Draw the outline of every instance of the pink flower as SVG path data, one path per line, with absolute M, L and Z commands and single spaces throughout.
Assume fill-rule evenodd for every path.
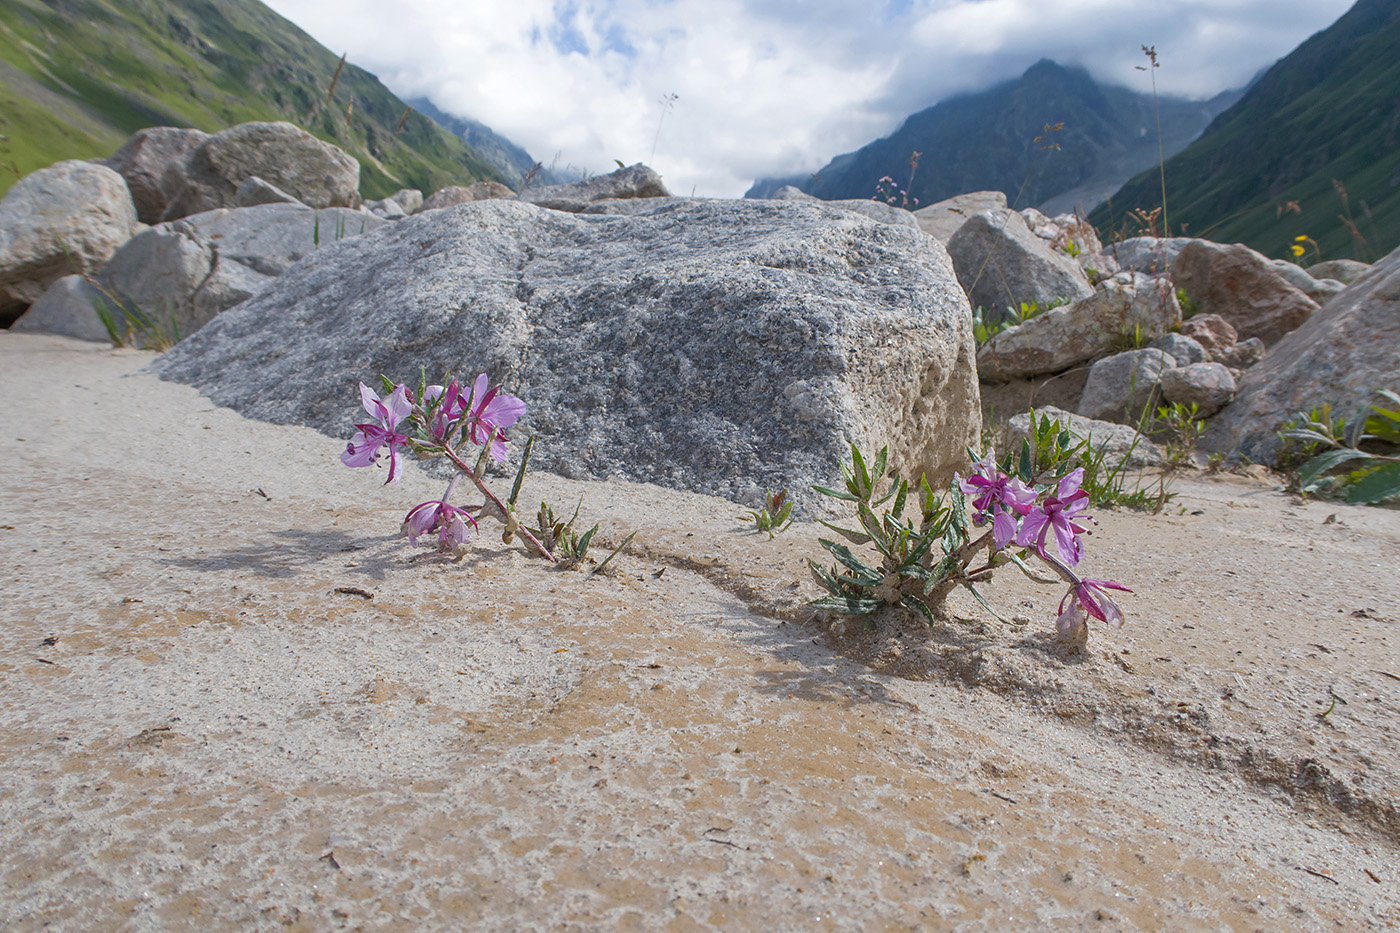
M 1120 628 L 1123 623 L 1123 613 L 1105 591 L 1111 589 L 1126 592 L 1133 592 L 1118 582 L 1084 579 L 1071 588 L 1060 604 L 1057 628 L 1061 636 L 1069 638 L 1086 626 L 1086 615 Z
M 500 387 L 488 388 L 489 380 L 485 373 L 478 375 L 474 384 L 471 399 L 471 410 L 469 414 L 469 437 L 472 443 L 478 446 L 490 445 L 491 457 L 501 463 L 506 459 L 506 444 L 504 429 L 513 425 L 526 412 L 525 402 L 514 396 L 501 393 Z
M 477 527 L 475 519 L 464 510 L 450 505 L 444 501 L 430 500 L 414 507 L 406 516 L 400 531 L 408 537 L 412 546 L 418 546 L 417 537 L 435 532 L 439 535 L 439 548 L 445 551 L 457 550 L 463 546 Z M 471 528 L 467 528 L 467 522 L 471 523 Z
M 381 400 L 377 393 L 361 382 L 360 389 L 363 407 L 375 420 L 375 424 L 356 424 L 357 431 L 341 456 L 342 463 L 351 467 L 367 467 L 377 462 L 380 448 L 387 444 L 389 449 L 390 467 L 386 484 L 399 481 L 400 471 L 398 448 L 408 444 L 410 438 L 396 431 L 398 424 L 412 412 L 412 403 L 406 386 L 398 385 L 386 400 Z
M 976 462 L 977 472 L 965 480 L 958 480 L 963 494 L 973 497 L 974 521 L 982 525 L 989 511 L 993 516 L 993 531 L 995 546 L 999 549 L 1005 547 L 1017 534 L 1017 516 L 1029 514 L 1037 495 L 1018 478 L 1009 477 L 997 469 L 993 453 L 989 452 L 983 460 Z
M 467 401 L 461 394 L 458 381 L 454 378 L 445 390 L 441 385 L 429 385 L 425 391 L 424 403 L 442 400 L 429 426 L 430 434 L 440 443 L 446 442 L 455 421 L 466 411 Z
M 1048 560 L 1045 549 L 1047 533 L 1053 528 L 1059 557 L 1066 565 L 1075 566 L 1082 557 L 1083 546 L 1078 536 L 1089 532 L 1088 527 L 1074 519 L 1088 506 L 1088 493 L 1079 488 L 1085 471 L 1080 467 L 1061 479 L 1055 496 L 1049 496 L 1026 515 L 1015 543 L 1021 546 L 1034 545 L 1038 553 Z

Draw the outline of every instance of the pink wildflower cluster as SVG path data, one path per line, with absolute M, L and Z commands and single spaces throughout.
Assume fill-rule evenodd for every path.
M 504 516 L 506 510 L 479 478 L 487 456 L 501 463 L 508 457 L 506 431 L 526 412 L 525 402 L 490 385 L 486 374 L 480 374 L 466 393 L 455 378 L 446 385 L 420 386 L 422 398 L 416 400 L 407 385 L 396 385 L 385 399 L 361 382 L 359 386 L 362 405 L 372 420 L 355 425 L 356 432 L 339 458 L 348 467 L 367 467 L 376 464 L 387 447 L 388 469 L 386 485 L 402 478 L 401 451 L 408 448 L 420 456 L 444 455 L 459 469 L 441 498 L 414 505 L 403 520 L 402 531 L 416 547 L 420 537 L 435 535 L 440 550 L 461 552 L 478 525 L 467 509 L 447 502 L 464 476 L 469 477 Z M 461 451 L 467 447 L 480 448 L 475 468 L 463 459 Z
M 1084 513 L 1089 504 L 1089 494 L 1081 488 L 1085 471 L 1079 467 L 1059 480 L 1052 493 L 1048 486 L 1041 493 L 999 469 L 992 453 L 975 463 L 976 472 L 966 479 L 957 478 L 960 490 L 972 500 L 974 523 L 982 525 L 991 517 L 994 552 L 1012 545 L 1030 549 L 1071 586 L 1059 607 L 1058 630 L 1063 637 L 1074 637 L 1086 628 L 1086 616 L 1120 627 L 1123 621 L 1122 611 L 1106 594 L 1109 589 L 1132 592 L 1117 582 L 1086 579 L 1074 572 L 1084 553 L 1082 537 L 1089 534 L 1093 519 Z M 1054 554 L 1047 548 L 1053 531 Z

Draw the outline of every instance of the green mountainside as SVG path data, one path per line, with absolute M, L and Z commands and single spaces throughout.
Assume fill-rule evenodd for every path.
M 406 106 L 371 74 L 346 62 L 329 101 L 326 96 L 340 59 L 286 19 L 254 0 L 3 0 L 0 11 L 0 196 L 21 176 L 63 159 L 110 156 L 134 130 L 153 125 L 187 126 L 213 132 L 247 121 L 287 120 L 344 149 L 361 162 L 361 195 L 376 199 L 408 186 L 430 193 L 446 185 L 500 177 L 500 173 L 461 139 L 416 112 L 399 128 Z
M 909 117 L 896 133 L 838 157 L 812 176 L 760 180 L 745 196 L 764 197 L 783 184 L 792 184 L 823 199 L 870 198 L 880 177 L 890 175 L 923 205 L 974 190 L 1000 190 L 1019 206 L 1041 205 L 1051 213 L 1092 207 L 1138 171 L 1159 159 L 1152 97 L 1125 89 L 1098 84 L 1086 71 L 1042 59 L 1018 78 L 986 91 L 945 100 Z M 1229 92 L 1206 102 L 1164 97 L 1159 104 L 1166 152 L 1182 148 L 1208 125 L 1212 118 L 1237 98 L 1239 92 Z M 910 186 L 910 156 L 922 153 Z M 1059 131 L 1046 135 L 1046 125 L 1064 124 Z
M 1267 71 L 1237 104 L 1218 116 L 1202 136 L 1166 162 L 1167 218 L 1173 231 L 1245 244 L 1271 257 L 1287 258 L 1297 236 L 1309 236 L 1318 243 L 1321 259 L 1354 258 L 1372 262 L 1400 245 L 1400 0 L 1360 0 L 1331 27 L 1313 36 Z M 1127 212 L 1161 206 L 1161 182 L 1156 167 L 1132 179 L 1090 218 L 1106 234 L 1122 229 Z

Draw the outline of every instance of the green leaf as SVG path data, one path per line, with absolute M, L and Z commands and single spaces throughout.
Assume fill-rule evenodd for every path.
M 815 600 L 811 605 L 817 608 L 830 610 L 847 615 L 867 615 L 872 614 L 885 606 L 885 601 L 878 599 L 864 599 L 852 597 L 840 597 L 832 596 Z
M 871 509 L 863 502 L 857 505 L 857 517 L 863 527 L 881 553 L 888 557 L 892 556 L 889 538 Z
M 894 504 L 891 509 L 891 513 L 897 518 L 901 516 L 906 504 L 909 485 L 907 481 L 901 478 L 899 484 Z
M 872 489 L 871 479 L 864 460 L 857 446 L 853 443 L 851 447 L 855 478 L 857 487 L 856 492 L 863 499 L 868 499 Z
M 848 540 L 857 545 L 862 545 L 867 543 L 871 540 L 869 536 L 864 533 L 840 527 L 824 520 L 818 519 L 819 523 L 841 535 Z
M 595 524 L 591 529 L 586 532 L 579 540 L 576 549 L 576 553 L 580 560 L 583 560 L 586 556 L 587 551 L 592 538 L 599 529 L 599 525 Z
M 968 519 L 966 512 L 966 499 L 959 486 L 955 485 L 951 489 L 951 522 L 949 526 L 950 531 L 955 531 L 961 540 L 967 540 Z
M 1325 452 L 1311 459 L 1300 469 L 1299 482 L 1300 489 L 1308 490 L 1317 478 L 1326 472 L 1344 463 L 1359 459 L 1370 459 L 1369 455 L 1361 451 L 1349 448 L 1342 448 Z
M 1034 470 L 1031 446 L 1028 439 L 1023 439 L 1018 471 L 1019 478 L 1026 484 L 1032 483 Z
M 812 484 L 811 488 L 820 494 L 847 501 L 860 501 L 859 497 L 847 492 L 842 492 L 826 487 Z
M 1032 569 L 1021 557 L 1014 553 L 1009 552 L 1005 552 L 1011 561 L 1029 578 L 1037 582 L 1044 584 L 1056 584 L 1061 582 L 1059 579 L 1039 576 Z
M 523 449 L 521 463 L 507 502 L 508 508 L 514 508 L 523 483 L 535 438 L 532 434 L 527 440 Z
M 1400 495 L 1400 463 L 1387 463 L 1372 471 L 1348 490 L 1347 501 L 1356 504 L 1371 504 Z
M 968 589 L 981 605 L 985 608 L 999 621 L 1005 623 L 1009 621 L 999 614 L 971 583 L 964 583 L 964 586 Z
M 844 598 L 848 595 L 834 574 L 813 560 L 808 559 L 809 566 L 820 585 L 833 595 Z
M 603 570 L 607 565 L 635 536 L 638 532 L 634 530 L 615 548 L 609 554 L 589 575 L 590 576 Z
M 872 487 L 885 475 L 887 467 L 888 457 L 888 448 L 886 446 L 881 448 L 877 455 L 874 467 L 871 473 Z
M 907 607 L 913 610 L 922 617 L 926 624 L 931 627 L 935 624 L 935 620 L 928 605 L 918 598 L 909 594 L 901 594 L 901 603 Z
M 930 570 L 924 586 L 924 594 L 928 594 L 940 584 L 946 581 L 949 575 L 957 566 L 957 562 L 950 553 L 942 559 Z
M 819 543 L 831 553 L 843 564 L 855 573 L 858 578 L 864 581 L 863 585 L 872 586 L 878 585 L 883 579 L 883 575 L 861 561 L 845 546 L 826 539 L 819 539 Z

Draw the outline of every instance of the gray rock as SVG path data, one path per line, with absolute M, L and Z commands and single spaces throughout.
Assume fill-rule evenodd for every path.
M 1181 313 L 1174 294 L 1165 280 L 1126 273 L 1101 283 L 1090 296 L 1045 312 L 995 335 L 979 350 L 977 361 L 981 379 L 993 382 L 1056 372 L 1105 354 L 1122 342 L 1159 337 L 1178 322 Z
M 1160 383 L 1163 398 L 1168 402 L 1186 405 L 1197 404 L 1199 417 L 1209 417 L 1219 411 L 1235 397 L 1236 383 L 1228 368 L 1224 364 L 1213 362 L 1196 362 L 1188 365 L 1169 368 L 1161 372 Z
M 1234 348 L 1238 341 L 1238 334 L 1234 327 L 1221 316 L 1213 314 L 1197 314 L 1182 322 L 1179 328 L 1181 335 L 1192 338 L 1203 347 L 1207 354 L 1206 361 L 1216 360 L 1218 355 L 1228 353 Z
M 383 200 L 394 202 L 407 214 L 413 214 L 423 205 L 424 197 L 421 191 L 417 189 L 401 189 Z
M 146 224 L 159 223 L 167 207 L 167 194 L 161 183 L 168 164 L 180 159 L 209 138 L 209 134 L 196 129 L 168 127 L 150 127 L 136 131 L 112 157 L 100 162 L 121 174 L 128 185 L 139 219 Z
M 396 201 L 387 198 L 380 200 L 366 203 L 361 206 L 372 214 L 385 220 L 396 221 L 409 216 L 408 212 Z
M 574 183 L 531 188 L 514 195 L 514 199 L 555 210 L 576 213 L 580 212 L 590 203 L 606 199 L 671 197 L 660 176 L 650 168 L 639 163 L 610 173 Z
M 952 236 L 969 217 L 980 212 L 1007 209 L 1006 195 L 1000 191 L 979 191 L 956 196 L 919 209 L 912 213 L 924 231 L 946 245 Z
M 821 203 L 858 213 L 880 222 L 919 228 L 919 222 L 909 211 L 884 202 L 872 199 L 850 199 L 822 200 L 804 192 L 794 186 L 784 186 L 774 193 L 772 200 L 795 200 Z
M 865 449 L 890 448 L 892 466 L 941 484 L 965 461 L 964 445 L 978 442 L 980 423 L 969 310 L 945 254 L 922 234 L 820 205 L 762 200 L 673 203 L 636 216 L 571 215 L 509 200 L 480 202 L 412 217 L 370 236 L 339 243 L 306 260 L 252 300 L 218 318 L 154 364 L 164 377 L 196 384 L 216 402 L 268 421 L 304 423 L 346 439 L 357 416 L 355 382 L 385 375 L 416 380 L 418 372 L 488 373 L 530 405 L 515 438 L 537 435 L 532 463 L 573 477 L 619 475 L 738 499 L 760 488 L 787 488 L 803 509 L 818 505 L 809 483 L 835 483 L 852 440 Z
M 1155 403 L 1159 394 L 1158 387 L 1163 371 L 1175 367 L 1175 360 L 1160 349 L 1141 349 L 1123 352 L 1100 360 L 1091 367 L 1077 410 L 1079 414 L 1090 418 L 1125 423 L 1136 423 L 1148 406 Z
M 1096 420 L 1073 414 L 1051 406 L 1045 406 L 1030 412 L 1023 412 L 1012 417 L 1008 423 L 1007 439 L 1013 451 L 1018 450 L 1023 439 L 1030 439 L 1032 434 L 1032 415 L 1038 421 L 1042 416 L 1059 421 L 1062 428 L 1069 431 L 1078 442 L 1088 438 L 1093 451 L 1103 451 L 1103 464 L 1110 469 L 1116 469 L 1126 461 L 1126 469 L 1143 469 L 1163 465 L 1164 458 L 1158 446 L 1131 426 L 1112 422 Z
M 1354 260 L 1339 259 L 1320 262 L 1308 267 L 1307 272 L 1317 279 L 1330 279 L 1338 281 L 1345 285 L 1353 284 L 1359 277 L 1367 272 L 1372 268 L 1370 264 Z
M 234 207 L 247 207 L 267 204 L 284 203 L 307 207 L 298 199 L 257 176 L 250 176 L 239 183 L 234 196 Z
M 1174 359 L 1178 367 L 1182 367 L 1197 363 L 1207 362 L 1207 354 L 1201 343 L 1190 337 L 1177 333 L 1168 333 L 1153 341 L 1148 347 L 1162 350 Z
M 770 196 L 770 199 L 779 200 L 792 200 L 817 201 L 822 200 L 815 196 L 803 191 L 798 187 L 791 185 L 786 185 L 781 187 Z
M 1381 389 L 1400 390 L 1400 249 L 1375 264 L 1374 268 L 1333 299 L 1328 306 L 1271 348 L 1268 358 L 1243 373 L 1235 402 L 1216 417 L 1202 442 L 1210 450 L 1241 453 L 1257 462 L 1272 463 L 1279 445 L 1278 430 L 1299 413 L 1329 403 L 1335 414 L 1349 419 Z
M 106 166 L 72 159 L 34 172 L 15 183 L 0 202 L 0 326 L 7 326 L 58 279 L 70 274 L 91 272 L 100 267 L 140 226 L 127 186 L 121 175 Z
M 1120 269 L 1151 275 L 1165 274 L 1170 270 L 1181 250 L 1192 239 L 1183 237 L 1166 238 L 1148 237 L 1136 237 L 1121 241 L 1106 248 L 1104 252 L 1115 259 Z
M 1309 297 L 1320 306 L 1325 305 L 1330 298 L 1344 289 L 1345 285 L 1340 281 L 1324 278 L 1318 278 L 1295 263 L 1281 259 L 1269 260 L 1274 269 L 1289 283 Z
M 476 201 L 511 197 L 514 193 L 502 183 L 492 180 L 479 180 L 468 186 L 449 186 L 434 193 L 421 203 L 414 213 L 440 209 Z
M 698 200 L 691 198 L 667 197 L 604 199 L 590 203 L 578 213 L 586 214 L 632 215 L 650 212 L 656 208 L 672 204 L 689 203 Z
M 13 332 L 28 332 L 49 333 L 86 340 L 107 343 L 110 338 L 96 311 L 96 303 L 102 300 L 97 290 L 85 276 L 74 274 L 57 279 L 44 293 L 10 328 Z
M 386 222 L 365 212 L 341 208 L 316 211 L 301 205 L 277 204 L 208 212 L 153 227 L 129 241 L 98 275 L 104 286 L 159 325 L 187 337 L 218 314 L 256 294 L 302 258 L 335 243 L 376 229 Z
M 287 122 L 256 122 L 237 125 L 211 136 L 181 158 L 169 163 L 161 181 L 169 202 L 161 219 L 170 220 L 235 205 L 239 183 L 254 175 L 313 208 L 358 206 L 359 162 L 338 148 Z
M 1094 293 L 1078 263 L 1032 233 L 1019 213 L 1007 209 L 980 213 L 968 219 L 949 240 L 947 248 L 961 283 L 973 307 L 981 306 L 992 312 L 1034 301 L 1044 308 L 1059 298 L 1078 299 Z
M 1266 348 L 1263 342 L 1257 337 L 1252 337 L 1236 343 L 1226 348 L 1217 350 L 1212 352 L 1212 359 L 1225 365 L 1233 370 L 1239 371 L 1254 365 L 1264 358 L 1266 354 Z
M 1224 245 L 1194 238 L 1182 247 L 1172 267 L 1171 278 L 1190 298 L 1199 312 L 1219 315 L 1231 323 L 1241 338 L 1258 337 L 1267 345 L 1275 343 L 1314 314 L 1319 306 L 1300 290 L 1288 283 L 1265 257 L 1242 244 Z

